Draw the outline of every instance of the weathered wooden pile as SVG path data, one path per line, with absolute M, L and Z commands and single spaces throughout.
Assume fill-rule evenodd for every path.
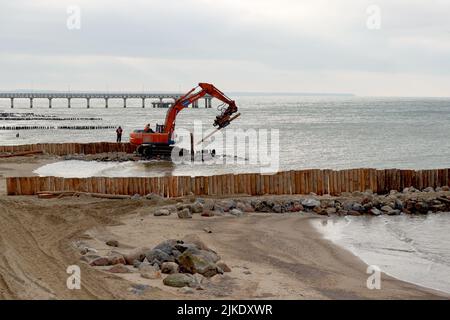
M 242 174 L 231 174 L 193 177 L 187 176 L 139 177 L 112 178 L 106 177 L 78 178 L 42 177 L 19 177 L 7 178 L 7 191 L 9 195 L 33 195 L 45 191 L 75 191 L 107 194 L 138 195 L 146 195 L 152 193 L 167 197 L 176 197 L 190 195 L 205 195 L 226 196 L 239 194 L 256 195 L 308 194 L 313 193 L 320 195 L 326 194 L 338 195 L 344 192 L 349 192 L 370 190 L 379 194 L 389 193 L 390 190 L 402 191 L 406 187 L 414 187 L 421 190 L 427 187 L 438 187 L 450 185 L 450 169 L 420 170 L 405 170 L 391 169 L 383 170 L 369 169 L 329 170 L 312 169 L 310 170 L 286 171 L 271 175 L 264 175 L 256 173 Z

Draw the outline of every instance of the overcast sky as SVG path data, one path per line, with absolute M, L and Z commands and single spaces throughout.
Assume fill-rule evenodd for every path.
M 363 96 L 450 96 L 450 0 L 444 0 L 276 0 L 181 0 L 177 1 L 163 0 L 12 0 L 0 2 L 0 90 L 28 88 L 32 89 L 77 90 L 156 90 L 185 91 L 199 82 L 212 82 L 225 91 L 316 92 L 352 93 Z M 80 29 L 74 28 L 74 13 L 68 13 L 68 6 L 80 7 Z M 375 4 L 381 11 L 378 30 L 375 11 L 367 8 Z

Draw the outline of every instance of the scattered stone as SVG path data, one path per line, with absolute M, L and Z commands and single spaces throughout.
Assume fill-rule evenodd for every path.
M 195 201 L 197 202 L 194 202 L 194 204 L 192 204 L 191 208 L 191 212 L 194 213 L 202 213 L 203 209 L 203 205 L 199 201 Z
M 204 228 L 203 231 L 205 231 L 207 233 L 212 233 L 212 230 L 208 229 L 209 228 Z
M 118 253 L 114 253 L 107 256 L 107 257 L 109 261 L 109 265 L 125 264 L 127 263 L 123 255 L 122 255 Z
M 233 209 L 229 211 L 230 214 L 234 216 L 240 217 L 244 215 L 244 214 L 241 210 L 237 209 Z
M 161 208 L 163 209 L 159 209 L 154 212 L 154 216 L 168 216 L 172 213 L 167 209 Z
M 386 213 L 391 211 L 392 210 L 394 209 L 390 206 L 386 205 L 381 207 L 381 211 L 382 211 Z
M 130 273 L 130 271 L 125 265 L 121 264 L 117 264 L 106 271 L 113 273 Z
M 188 274 L 180 273 L 174 273 L 176 274 L 171 274 L 164 278 L 163 283 L 168 286 L 174 287 L 178 287 L 180 288 L 188 286 L 189 287 L 193 286 L 195 283 L 195 279 L 192 275 Z
M 113 247 L 117 247 L 119 246 L 119 242 L 116 240 L 108 240 L 107 242 L 106 240 L 106 245 Z
M 177 263 L 173 262 L 165 262 L 161 264 L 161 272 L 167 274 L 171 274 L 178 273 L 179 269 L 179 267 Z
M 174 262 L 175 260 L 174 256 L 171 255 L 159 249 L 153 249 L 146 253 L 146 258 L 151 265 L 156 264 L 160 267 L 163 262 Z
M 390 211 L 386 213 L 389 215 L 397 215 L 401 214 L 401 211 L 397 209 L 393 209 Z
M 100 257 L 93 259 L 90 263 L 91 266 L 108 266 L 109 264 L 109 259 L 106 257 Z
M 178 212 L 178 217 L 181 219 L 185 219 L 192 218 L 192 215 L 189 209 L 187 208 L 185 208 L 179 211 Z
M 249 275 L 251 274 L 251 272 L 247 270 L 243 272 L 244 274 Z
M 380 210 L 376 208 L 371 208 L 369 212 L 373 215 L 377 216 L 382 215 L 382 211 L 380 211 Z
M 336 208 L 332 207 L 328 207 L 330 208 L 326 208 L 326 211 L 327 215 L 331 215 L 336 214 L 337 211 Z
M 423 192 L 434 192 L 435 191 L 434 188 L 430 187 L 426 187 L 428 188 L 423 189 Z
M 301 202 L 302 206 L 306 207 L 311 209 L 315 207 L 320 206 L 320 201 L 317 200 L 312 198 L 308 198 L 306 199 L 305 199 Z

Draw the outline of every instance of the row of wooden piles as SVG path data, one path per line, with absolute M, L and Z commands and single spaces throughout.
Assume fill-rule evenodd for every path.
M 256 195 L 308 194 L 312 192 L 319 195 L 327 194 L 338 195 L 344 192 L 364 191 L 368 189 L 380 194 L 387 193 L 391 190 L 396 190 L 400 191 L 411 186 L 420 189 L 450 185 L 449 169 L 421 170 L 402 170 L 394 169 L 382 170 L 370 169 L 326 170 L 313 169 L 309 170 L 287 171 L 272 175 L 252 174 L 231 174 L 193 177 L 187 176 L 176 176 L 133 178 L 112 178 L 102 177 L 80 178 L 36 177 L 21 177 L 7 178 L 7 191 L 9 195 L 33 195 L 43 191 L 74 191 L 111 194 L 133 195 L 138 194 L 143 195 L 154 193 L 166 197 L 177 197 L 192 194 L 201 196 L 206 195 L 225 196 L 241 194 Z
M 0 146 L 0 153 L 11 153 L 33 151 L 42 151 L 43 153 L 61 156 L 73 154 L 92 154 L 114 152 L 134 153 L 136 147 L 128 143 L 95 142 L 97 143 L 46 143 L 22 145 L 8 146 Z

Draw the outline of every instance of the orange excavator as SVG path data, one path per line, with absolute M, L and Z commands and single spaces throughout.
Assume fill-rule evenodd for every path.
M 134 130 L 130 135 L 130 143 L 137 146 L 137 153 L 146 158 L 161 157 L 170 157 L 173 148 L 175 143 L 174 138 L 175 123 L 176 117 L 180 111 L 187 107 L 192 103 L 205 96 L 209 95 L 222 101 L 223 103 L 219 108 L 221 114 L 216 116 L 213 125 L 218 130 L 222 129 L 229 125 L 231 121 L 237 118 L 240 114 L 233 115 L 238 109 L 234 101 L 227 97 L 224 93 L 217 89 L 214 85 L 206 83 L 199 83 L 199 85 L 191 90 L 183 96 L 178 99 L 168 110 L 166 116 L 164 125 L 157 125 L 154 131 L 148 127 L 143 130 Z

